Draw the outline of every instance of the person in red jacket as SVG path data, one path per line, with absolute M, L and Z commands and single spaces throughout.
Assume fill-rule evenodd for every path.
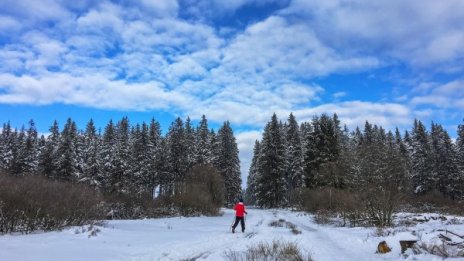
M 242 199 L 240 198 L 239 202 L 234 206 L 234 209 L 236 212 L 235 222 L 232 227 L 232 233 L 235 233 L 235 229 L 240 221 L 241 224 L 242 232 L 246 231 L 245 230 L 245 224 L 244 215 L 247 214 L 246 209 L 245 211 L 245 206 Z

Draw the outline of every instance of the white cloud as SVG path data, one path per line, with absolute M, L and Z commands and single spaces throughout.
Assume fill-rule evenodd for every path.
M 16 32 L 20 30 L 22 27 L 21 23 L 15 19 L 11 17 L 2 15 L 0 15 L 0 35 L 5 34 L 11 34 L 12 32 Z
M 429 105 L 440 108 L 456 108 L 461 110 L 464 109 L 463 103 L 464 97 L 464 80 L 455 80 L 442 85 L 432 84 L 428 84 L 426 89 L 422 88 L 422 86 L 417 87 L 421 90 L 419 95 L 414 96 L 411 100 L 411 104 L 415 106 L 422 105 Z
M 175 16 L 177 15 L 179 6 L 177 0 L 154 0 L 156 1 L 150 0 L 140 0 L 141 3 L 143 7 L 148 8 L 150 12 L 158 16 L 164 17 L 165 16 Z
M 294 15 L 299 13 L 316 30 L 316 34 L 326 43 L 338 49 L 343 49 L 347 51 L 360 51 L 393 57 L 416 66 L 432 66 L 436 63 L 445 62 L 459 62 L 464 55 L 464 50 L 460 47 L 464 34 L 464 26 L 462 22 L 464 10 L 464 2 L 459 0 L 441 1 L 428 0 L 420 1 L 382 0 L 377 1 L 361 0 L 344 0 L 316 1 L 294 0 L 289 7 L 282 14 Z
M 109 33 L 120 33 L 123 28 L 124 24 L 122 14 L 124 11 L 121 7 L 107 2 L 103 2 L 103 3 L 96 8 L 97 9 L 92 9 L 88 12 L 80 17 L 76 21 L 77 31 L 81 33 L 90 33 L 103 34 L 108 37 L 112 34 Z
M 59 1 L 53 0 L 43 0 L 39 1 L 33 0 L 16 0 L 13 2 L 7 3 L 7 1 L 0 1 L 0 10 L 5 13 L 9 14 L 16 17 L 20 17 L 23 24 L 30 26 L 34 26 L 38 23 L 50 21 L 63 21 L 72 18 L 72 14 L 65 8 L 62 5 Z
M 193 102 L 194 98 L 180 92 L 166 90 L 162 84 L 158 82 L 136 83 L 130 83 L 120 80 L 116 81 L 107 79 L 106 75 L 95 74 L 78 77 L 74 77 L 68 74 L 54 73 L 39 78 L 35 78 L 30 76 L 16 76 L 9 74 L 0 74 L 0 103 L 11 104 L 47 104 L 56 103 L 73 104 L 90 107 L 107 109 L 128 110 L 173 109 L 184 106 Z
M 379 66 L 379 61 L 373 57 L 343 57 L 333 50 L 321 43 L 309 26 L 301 23 L 291 24 L 281 17 L 275 16 L 271 16 L 265 20 L 249 26 L 244 33 L 238 35 L 224 51 L 223 66 L 232 71 L 240 71 L 244 74 L 259 74 L 272 79 L 285 75 L 286 78 L 293 77 L 302 77 L 321 76 L 336 72 L 363 70 L 374 68 Z
M 335 99 L 338 99 L 346 96 L 348 94 L 345 92 L 337 92 L 332 95 Z
M 325 113 L 331 115 L 336 112 L 342 123 L 347 125 L 352 130 L 358 126 L 363 126 L 366 120 L 374 124 L 380 125 L 388 129 L 392 129 L 398 126 L 406 126 L 411 124 L 412 120 L 412 114 L 410 108 L 404 105 L 396 103 L 382 103 L 359 101 L 349 101 L 345 102 L 326 104 L 311 108 L 306 108 L 294 111 L 294 115 L 301 121 L 310 121 L 315 116 Z

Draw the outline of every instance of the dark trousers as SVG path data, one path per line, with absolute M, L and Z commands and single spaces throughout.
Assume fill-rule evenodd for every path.
M 233 226 L 233 230 L 235 230 L 235 229 L 238 225 L 239 221 L 241 224 L 242 232 L 246 231 L 245 230 L 245 224 L 244 217 L 240 217 L 236 216 L 235 221 Z

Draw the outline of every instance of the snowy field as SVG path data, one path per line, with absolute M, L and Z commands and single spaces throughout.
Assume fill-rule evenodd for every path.
M 95 227 L 89 230 L 88 226 L 69 228 L 60 232 L 39 233 L 28 235 L 10 235 L 0 236 L 0 260 L 48 260 L 205 260 L 225 260 L 225 253 L 229 251 L 246 251 L 248 247 L 264 242 L 279 240 L 296 243 L 304 254 L 310 254 L 315 261 L 334 260 L 444 260 L 440 257 L 429 254 L 401 255 L 399 240 L 418 239 L 424 242 L 434 242 L 444 228 L 460 235 L 464 234 L 463 218 L 446 217 L 446 221 L 435 214 L 421 216 L 424 222 L 411 226 L 402 226 L 380 232 L 373 228 L 347 228 L 315 224 L 310 216 L 303 213 L 283 210 L 267 210 L 249 209 L 246 233 L 231 234 L 230 228 L 233 218 L 233 211 L 224 209 L 224 215 L 219 217 L 172 218 L 139 220 L 109 221 L 102 227 Z M 273 227 L 268 224 L 279 220 L 294 224 L 301 234 L 294 234 L 288 227 Z M 376 254 L 377 244 L 384 239 L 393 250 L 385 255 Z M 419 219 L 402 213 L 404 220 Z M 92 235 L 93 230 L 97 235 Z

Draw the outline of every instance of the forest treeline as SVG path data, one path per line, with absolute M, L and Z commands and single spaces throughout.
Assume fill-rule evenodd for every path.
M 248 178 L 246 196 L 247 200 L 259 206 L 269 208 L 292 206 L 302 206 L 316 211 L 319 205 L 328 200 L 326 208 L 335 209 L 355 215 L 361 208 L 373 224 L 390 224 L 391 215 L 406 196 L 438 195 L 456 201 L 464 198 L 464 125 L 459 125 L 457 140 L 453 142 L 446 130 L 439 124 L 433 123 L 429 132 L 420 120 L 415 120 L 411 130 L 406 130 L 402 135 L 398 129 L 393 132 L 366 121 L 363 129 L 357 128 L 350 132 L 346 126 L 342 127 L 336 114 L 329 116 L 325 114 L 313 118 L 311 122 L 298 123 L 292 113 L 284 124 L 274 114 L 264 129 L 262 140 L 256 141 Z
M 193 125 L 188 117 L 184 122 L 180 117 L 172 122 L 167 133 L 163 137 L 159 122 L 154 119 L 147 123 L 131 125 L 127 116 L 115 123 L 111 119 L 102 132 L 98 131 L 92 119 L 88 122 L 84 130 L 79 130 L 74 121 L 70 117 L 61 130 L 57 121 L 54 121 L 47 136 L 39 135 L 32 119 L 27 128 L 13 129 L 9 122 L 4 124 L 0 137 L 0 170 L 14 176 L 39 175 L 58 180 L 69 181 L 86 184 L 110 194 L 124 194 L 141 197 L 170 196 L 177 193 L 179 182 L 183 181 L 187 172 L 195 165 L 203 165 L 210 164 L 216 168 L 223 178 L 225 186 L 224 204 L 232 204 L 241 195 L 241 182 L 237 143 L 229 122 L 225 121 L 216 134 L 213 129 L 209 129 L 207 120 L 204 115 L 197 126 Z

